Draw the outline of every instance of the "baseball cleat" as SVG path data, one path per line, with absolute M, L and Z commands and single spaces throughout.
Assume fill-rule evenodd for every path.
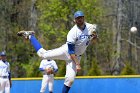
M 26 38 L 27 39 L 30 37 L 28 36 L 36 33 L 33 31 L 20 31 L 16 34 L 19 36 L 22 36 Z

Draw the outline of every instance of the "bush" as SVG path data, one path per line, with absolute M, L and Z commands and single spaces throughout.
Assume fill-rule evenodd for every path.
M 135 69 L 131 66 L 129 64 L 125 64 L 127 65 L 122 69 L 121 74 L 122 75 L 135 75 L 136 73 Z
M 87 75 L 91 76 L 95 75 L 93 76 L 97 76 L 101 75 L 101 70 L 98 65 L 95 61 L 92 61 L 92 65 Z

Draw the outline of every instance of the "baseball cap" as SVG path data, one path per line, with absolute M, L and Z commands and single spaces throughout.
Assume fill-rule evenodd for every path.
M 84 13 L 82 11 L 78 11 L 74 13 L 74 18 L 81 17 L 79 16 L 84 16 Z
M 5 52 L 1 52 L 0 56 L 6 56 L 6 53 Z

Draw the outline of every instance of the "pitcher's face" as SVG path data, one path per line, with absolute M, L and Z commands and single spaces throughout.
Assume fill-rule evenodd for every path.
M 80 17 L 75 18 L 75 22 L 78 26 L 82 26 L 84 23 L 84 16 L 80 16 Z
M 6 56 L 1 56 L 1 60 L 6 61 Z

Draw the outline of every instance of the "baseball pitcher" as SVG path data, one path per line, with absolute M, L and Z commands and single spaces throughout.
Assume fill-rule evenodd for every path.
M 65 44 L 58 48 L 50 50 L 45 50 L 40 43 L 36 38 L 34 35 L 36 33 L 33 31 L 21 31 L 16 34 L 19 36 L 23 36 L 27 39 L 29 39 L 32 45 L 35 49 L 39 57 L 43 58 L 44 59 L 54 59 L 65 60 L 66 62 L 66 73 L 65 77 L 64 86 L 62 90 L 62 93 L 68 93 L 68 92 L 74 81 L 77 71 L 80 71 L 81 69 L 80 62 L 81 56 L 85 51 L 89 44 L 92 40 L 96 40 L 97 39 L 96 28 L 97 28 L 95 24 L 91 24 L 84 21 L 84 13 L 82 11 L 78 11 L 74 13 L 74 20 L 75 24 L 69 32 L 68 31 L 67 38 L 67 42 Z

